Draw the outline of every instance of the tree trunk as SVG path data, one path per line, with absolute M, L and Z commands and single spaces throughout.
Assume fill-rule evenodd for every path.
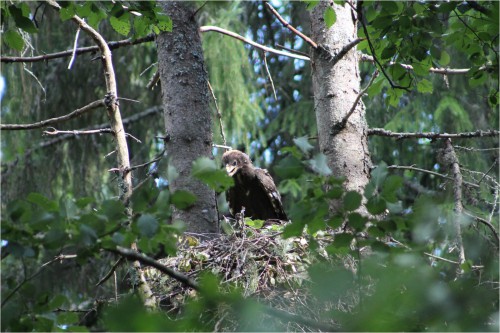
M 355 111 L 348 119 L 345 128 L 335 132 L 335 128 L 350 111 L 360 90 L 360 78 L 358 64 L 359 59 L 355 47 L 335 63 L 325 56 L 325 52 L 313 50 L 311 59 L 316 119 L 317 119 L 320 151 L 326 155 L 329 166 L 332 170 L 334 176 L 345 177 L 345 189 L 363 193 L 364 187 L 368 183 L 371 163 L 367 143 L 367 127 L 365 117 L 365 108 L 361 99 L 357 105 Z M 344 45 L 357 38 L 357 31 L 356 24 L 353 20 L 350 7 L 347 3 L 343 6 L 332 3 L 337 18 L 335 24 L 330 28 L 326 27 L 323 17 L 326 8 L 330 5 L 328 1 L 321 1 L 314 9 L 311 14 L 311 38 L 332 54 L 338 53 Z
M 170 141 L 166 143 L 167 155 L 170 164 L 174 166 L 179 174 L 178 178 L 170 181 L 171 191 L 186 190 L 197 196 L 196 204 L 186 210 L 175 210 L 172 218 L 183 220 L 187 225 L 187 231 L 201 233 L 214 233 L 218 231 L 215 204 L 215 193 L 206 186 L 190 176 L 193 161 L 201 156 L 211 157 L 212 141 L 212 130 L 207 81 L 207 73 L 204 66 L 204 58 L 197 24 L 194 18 L 194 10 L 190 3 L 178 2 L 164 2 L 162 5 L 166 14 L 170 16 L 173 21 L 173 31 L 160 34 L 157 39 L 157 46 L 166 134 L 170 136 Z

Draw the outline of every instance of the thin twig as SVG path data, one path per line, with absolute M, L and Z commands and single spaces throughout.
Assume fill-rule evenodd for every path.
M 227 144 L 224 132 L 223 124 L 222 119 L 222 115 L 219 108 L 217 101 L 217 99 L 215 95 L 212 87 L 209 80 L 207 80 L 209 90 L 210 90 L 216 108 L 217 116 L 219 123 L 220 133 L 223 141 L 223 145 L 225 145 Z
M 131 102 L 136 103 L 142 103 L 138 100 L 137 100 L 121 97 L 117 97 L 117 100 L 122 100 Z
M 438 256 L 425 252 L 424 253 L 424 254 L 432 258 L 443 261 L 449 263 L 457 265 L 460 265 L 460 263 L 455 261 Z M 481 265 L 475 265 L 471 267 L 474 269 L 479 269 L 485 267 Z
M 452 177 L 445 175 L 432 171 L 424 169 L 413 167 L 415 166 L 404 166 L 392 165 L 387 167 L 389 169 L 398 169 L 416 171 L 426 173 L 433 175 L 450 180 L 454 180 Z M 479 185 L 464 181 L 463 184 L 470 187 L 479 188 Z
M 76 52 L 78 44 L 79 32 L 80 34 L 81 29 L 82 28 L 78 27 L 76 33 L 74 43 L 73 52 L 70 61 L 68 65 L 68 70 L 71 69 L 73 63 L 76 57 Z
M 275 101 L 278 101 L 274 84 L 272 77 L 267 64 L 267 59 L 265 51 L 264 54 L 264 65 L 268 76 L 271 84 L 272 90 L 274 95 Z M 267 5 L 267 2 L 266 3 Z
M 43 127 L 72 119 L 85 113 L 91 111 L 100 107 L 105 106 L 104 100 L 101 99 L 93 102 L 64 116 L 49 119 L 30 124 L 0 124 L 0 130 L 22 130 L 35 129 Z
M 498 161 L 498 157 L 487 171 L 482 177 L 479 181 L 478 184 L 482 184 L 481 183 L 483 180 L 488 174 L 497 163 Z
M 288 52 L 282 51 L 262 45 L 242 36 L 231 31 L 214 26 L 201 26 L 199 29 L 200 32 L 205 32 L 212 31 L 227 35 L 251 45 L 262 50 L 272 53 L 280 55 L 297 59 L 306 60 L 310 60 L 309 57 L 299 55 Z
M 295 28 L 282 17 L 268 1 L 264 1 L 266 6 L 277 19 L 281 22 L 283 26 L 302 39 L 314 48 L 318 48 L 318 44 L 316 43 L 310 38 Z
M 37 276 L 48 266 L 58 261 L 62 261 L 66 259 L 73 259 L 77 257 L 77 255 L 58 255 L 49 261 L 41 265 L 40 267 L 35 273 L 28 277 L 24 276 L 23 281 L 20 282 L 8 295 L 4 297 L 2 301 L 1 305 L 2 309 L 4 306 L 8 301 L 23 285 L 31 280 Z
M 213 147 L 226 149 L 230 150 L 234 149 L 230 146 L 224 145 L 212 144 Z
M 354 112 L 360 100 L 365 93 L 372 84 L 379 73 L 376 69 L 370 80 L 366 86 L 359 93 L 356 97 L 354 102 L 351 108 L 341 121 L 341 122 L 334 126 L 334 132 L 337 133 L 341 130 L 345 128 L 347 122 L 350 117 Z
M 123 261 L 123 257 L 120 257 L 112 266 L 108 273 L 95 285 L 97 287 L 101 285 L 105 282 L 112 276 L 116 269 Z
M 294 53 L 305 56 L 305 57 L 309 57 L 309 55 L 307 53 L 292 49 L 292 48 L 285 47 L 284 45 L 279 44 L 275 44 L 276 47 L 280 49 L 282 49 L 288 51 L 292 53 Z
M 498 232 L 496 228 L 488 221 L 478 216 L 472 214 L 466 211 L 464 211 L 464 214 L 487 226 L 492 232 L 495 238 L 497 246 L 500 244 L 500 240 Z
M 382 128 L 372 128 L 368 130 L 368 135 L 375 135 L 389 137 L 394 137 L 398 139 L 423 138 L 432 139 L 463 138 L 490 137 L 498 136 L 500 133 L 500 131 L 496 130 L 478 130 L 474 132 L 454 133 L 446 133 L 424 132 L 420 133 L 404 132 L 394 132 L 386 130 Z
M 489 151 L 493 151 L 498 152 L 499 150 L 499 148 L 498 147 L 492 148 L 484 148 L 482 149 L 480 148 L 464 147 L 456 145 L 453 147 L 456 149 L 468 151 L 473 152 Z

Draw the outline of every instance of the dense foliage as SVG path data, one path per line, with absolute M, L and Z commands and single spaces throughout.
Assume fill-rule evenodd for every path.
M 220 308 L 227 308 L 240 330 L 286 330 L 293 321 L 301 323 L 293 329 L 339 329 L 347 331 L 498 331 L 500 323 L 498 316 L 498 192 L 498 137 L 452 139 L 463 176 L 463 212 L 456 213 L 452 174 L 440 140 L 370 136 L 370 151 L 375 167 L 364 193 L 343 191 L 342 179 L 333 178 L 323 155 L 318 152 L 310 63 L 262 52 L 228 37 L 207 32 L 203 37 L 207 68 L 218 108 L 214 105 L 214 142 L 223 144 L 216 111 L 220 111 L 228 145 L 248 151 L 257 165 L 269 168 L 280 188 L 291 223 L 278 229 L 284 238 L 303 237 L 309 250 L 307 278 L 299 290 L 312 298 L 315 324 L 271 311 L 265 302 L 243 297 L 240 288 L 218 282 L 220 277 L 206 272 L 198 277 L 198 295 L 187 300 L 184 310 L 174 315 L 145 308 L 136 291 L 139 279 L 126 262 L 117 266 L 115 276 L 100 284 L 119 257 L 112 251 L 136 243 L 139 250 L 152 257 L 174 257 L 185 234 L 183 221 L 170 221 L 173 207 L 187 210 L 197 198 L 187 191 L 171 191 L 168 185 L 179 173 L 170 166 L 163 146 L 159 88 L 148 91 L 145 87 L 154 72 L 156 57 L 154 43 L 117 48 L 113 51 L 120 96 L 141 100 L 141 104 L 119 101 L 128 131 L 143 142 L 129 141 L 132 165 L 157 160 L 134 171 L 133 217 L 126 216 L 124 204 L 117 199 L 116 177 L 105 170 L 113 168 L 111 136 L 101 135 L 40 138 L 42 130 L 2 132 L 1 152 L 2 160 L 2 331 L 92 330 L 130 331 L 219 330 Z M 367 58 L 361 64 L 363 87 L 369 82 L 376 68 L 381 72 L 364 96 L 369 127 L 398 132 L 426 132 L 455 133 L 494 129 L 498 126 L 498 36 L 499 2 L 362 2 L 363 22 L 358 24 L 359 49 Z M 31 2 L 2 2 L 2 55 L 35 55 L 72 49 L 76 28 L 68 20 L 74 13 L 84 18 L 109 41 L 127 37 L 134 39 L 172 29 L 172 22 L 153 1 L 132 2 L 62 2 L 59 14 L 46 6 Z M 104 96 L 102 68 L 93 62 L 94 54 L 79 54 L 70 72 L 66 69 L 69 57 L 40 62 L 1 64 L 6 85 L 1 111 L 2 123 L 28 123 L 63 115 Z M 199 25 L 218 25 L 262 44 L 308 53 L 308 44 L 280 24 L 261 2 L 196 2 Z M 223 193 L 233 182 L 218 166 L 221 148 L 214 148 L 215 160 L 195 160 L 192 174 L 219 194 L 219 212 L 227 210 Z M 315 1 L 271 3 L 294 26 L 308 35 L 308 13 Z M 104 113 L 93 112 L 65 123 L 60 129 L 93 128 L 108 122 Z M 457 220 L 466 260 L 460 264 Z M 327 26 L 336 20 L 334 9 L 323 13 Z M 78 46 L 92 46 L 91 38 L 80 35 Z M 340 208 L 333 213 L 329 208 L 330 200 L 340 200 Z M 450 69 L 448 75 L 435 72 L 435 68 Z M 247 221 L 250 226 L 258 229 L 259 223 Z M 458 68 L 469 69 L 457 74 L 452 71 Z M 287 290 L 287 282 L 275 287 Z M 322 237 L 330 236 L 326 246 Z M 369 214 L 359 213 L 362 206 Z

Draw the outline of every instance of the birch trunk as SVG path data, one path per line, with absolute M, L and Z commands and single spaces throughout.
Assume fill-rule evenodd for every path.
M 314 95 L 315 111 L 318 127 L 319 144 L 321 152 L 326 155 L 328 164 L 336 177 L 345 177 L 345 190 L 353 190 L 362 193 L 369 180 L 370 168 L 371 164 L 367 140 L 367 126 L 365 116 L 365 108 L 361 99 L 357 105 L 355 111 L 348 119 L 346 127 L 336 133 L 333 129 L 351 109 L 360 90 L 359 60 L 354 47 L 336 63 L 325 57 L 325 53 L 313 49 L 311 59 Z M 323 18 L 323 14 L 330 3 L 322 0 L 314 9 L 311 14 L 311 36 L 313 40 L 326 49 L 333 55 L 340 51 L 344 45 L 357 38 L 357 29 L 349 4 L 342 6 L 332 3 L 337 18 L 335 23 L 331 28 L 327 28 Z

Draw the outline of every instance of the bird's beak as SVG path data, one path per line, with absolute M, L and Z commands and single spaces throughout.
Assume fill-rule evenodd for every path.
M 228 175 L 232 177 L 236 172 L 237 171 L 237 167 L 235 166 L 229 165 L 231 164 L 226 164 L 226 166 L 225 167 L 228 174 Z

